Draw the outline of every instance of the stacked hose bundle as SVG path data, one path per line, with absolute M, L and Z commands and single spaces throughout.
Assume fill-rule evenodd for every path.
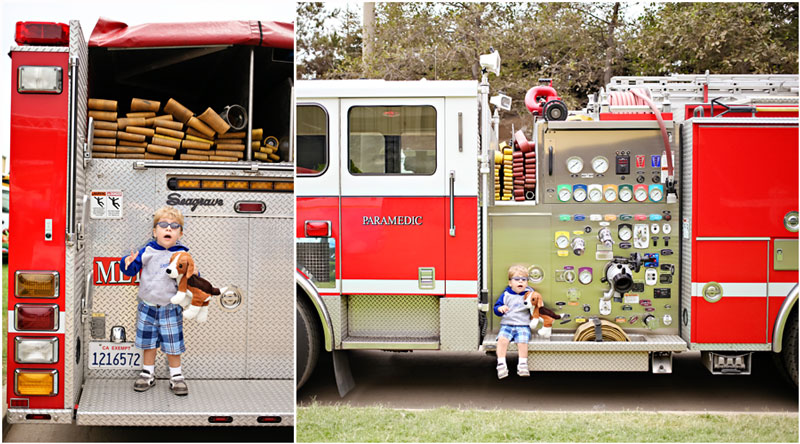
M 91 148 L 93 157 L 104 158 L 115 158 L 117 150 L 117 101 L 113 100 L 95 99 L 88 99 L 88 116 L 95 120 L 95 125 L 93 135 L 93 143 Z
M 517 151 L 513 152 L 514 160 L 514 164 L 513 168 L 514 176 L 514 198 L 516 201 L 535 200 L 536 182 L 536 157 L 535 146 L 526 139 L 522 130 L 515 132 L 514 140 Z
M 118 118 L 116 100 L 89 99 L 89 116 L 95 120 L 94 126 L 93 157 L 118 158 L 236 162 L 244 159 L 246 131 L 230 132 L 230 125 L 210 107 L 198 116 L 171 97 L 160 112 L 162 104 L 158 101 L 132 98 L 130 112 Z M 252 129 L 251 143 L 255 159 L 267 162 L 280 162 L 277 150 L 278 140 L 274 137 L 264 138 L 263 129 Z
M 495 156 L 495 199 L 504 201 L 511 200 L 513 193 L 513 149 L 504 142 L 500 146 L 501 151 L 497 152 Z

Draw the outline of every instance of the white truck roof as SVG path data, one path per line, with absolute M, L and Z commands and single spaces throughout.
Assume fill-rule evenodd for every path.
M 444 81 L 437 80 L 399 81 L 376 80 L 370 79 L 357 79 L 355 80 L 301 80 L 296 82 L 296 96 L 299 101 L 305 98 L 324 98 L 328 97 L 345 98 L 384 97 L 477 97 L 478 91 L 478 81 L 472 80 Z

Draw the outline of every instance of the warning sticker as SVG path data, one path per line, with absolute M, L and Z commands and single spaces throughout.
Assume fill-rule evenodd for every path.
M 123 192 L 120 190 L 94 190 L 91 192 L 90 205 L 90 217 L 93 219 L 121 219 L 123 216 Z

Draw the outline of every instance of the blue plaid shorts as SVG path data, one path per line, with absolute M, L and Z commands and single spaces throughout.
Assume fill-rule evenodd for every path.
M 163 352 L 169 355 L 179 355 L 185 351 L 182 309 L 180 305 L 171 304 L 159 307 L 151 306 L 139 301 L 137 309 L 137 326 L 135 342 L 135 347 L 142 349 L 155 349 L 160 346 Z
M 529 326 L 521 325 L 509 325 L 501 324 L 500 330 L 497 337 L 504 337 L 508 339 L 517 343 L 528 343 L 530 340 L 531 334 Z M 515 337 L 517 339 L 514 341 Z

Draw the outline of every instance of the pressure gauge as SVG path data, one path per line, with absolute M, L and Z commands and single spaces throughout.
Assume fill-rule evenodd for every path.
M 595 172 L 599 174 L 603 174 L 607 171 L 609 166 L 609 162 L 607 158 L 603 156 L 596 156 L 592 161 L 592 167 Z
M 572 186 L 566 184 L 562 184 L 556 187 L 556 193 L 559 202 L 569 202 L 569 198 L 572 197 Z
M 582 202 L 586 200 L 587 196 L 587 189 L 585 185 L 575 185 L 573 188 L 573 199 L 578 202 Z
M 632 237 L 632 230 L 631 225 L 627 224 L 621 224 L 618 229 L 618 236 L 620 240 L 625 241 L 629 241 Z
M 648 197 L 648 193 L 646 188 L 643 186 L 639 187 L 637 187 L 634 191 L 634 197 L 637 202 L 642 202 L 646 201 Z
M 650 199 L 655 202 L 660 202 L 663 197 L 663 189 L 661 185 L 657 185 L 652 185 L 650 186 L 649 195 Z
M 614 185 L 605 185 L 603 188 L 603 193 L 604 199 L 608 202 L 612 202 L 616 200 L 617 198 L 617 187 Z
M 567 159 L 567 168 L 570 173 L 575 174 L 580 173 L 583 169 L 583 160 L 577 156 L 573 156 Z
M 592 268 L 581 268 L 579 271 L 578 279 L 581 284 L 587 285 L 591 283 L 593 278 L 592 272 Z
M 624 202 L 628 202 L 632 199 L 633 195 L 633 193 L 632 189 L 630 185 L 621 185 L 619 188 L 619 199 Z
M 569 236 L 569 232 L 563 231 L 559 231 L 555 233 L 555 242 L 556 246 L 560 249 L 565 249 L 569 246 L 570 242 Z
M 603 194 L 601 185 L 597 184 L 589 185 L 588 194 L 589 200 L 592 202 L 599 202 L 603 199 Z

